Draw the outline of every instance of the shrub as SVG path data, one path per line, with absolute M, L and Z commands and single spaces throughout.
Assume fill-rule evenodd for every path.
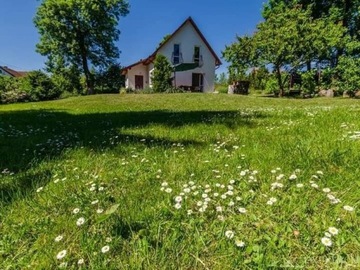
M 171 87 L 171 77 L 173 69 L 170 63 L 164 55 L 158 54 L 155 59 L 154 64 L 154 70 L 153 74 L 152 79 L 153 88 L 154 92 L 164 92 Z
M 95 77 L 95 92 L 98 93 L 118 93 L 121 88 L 125 85 L 125 80 L 124 76 L 121 75 L 121 69 L 120 65 L 116 64 L 117 65 L 112 65 L 108 67 L 108 69 L 102 72 L 98 72 Z
M 277 93 L 279 91 L 278 82 L 276 78 L 274 77 L 276 76 L 270 76 L 267 81 L 265 87 L 265 93 L 268 94 Z
M 337 69 L 339 77 L 337 84 L 341 93 L 346 91 L 349 96 L 354 97 L 356 92 L 360 90 L 360 68 L 359 70 L 360 63 L 360 59 L 346 56 L 342 56 L 344 57 L 340 57 L 339 62 Z
M 27 93 L 32 101 L 36 101 L 56 99 L 56 98 L 60 97 L 61 93 L 60 89 L 56 88 L 50 77 L 43 72 L 39 71 L 31 71 L 27 76 L 23 78 L 21 83 L 20 90 Z
M 27 93 L 21 91 L 15 90 L 11 90 L 9 91 L 5 91 L 0 93 L 0 101 L 5 104 L 8 103 L 12 103 L 29 101 L 30 99 L 30 98 Z
M 0 103 L 9 103 L 22 102 L 30 100 L 30 98 L 27 94 L 26 92 L 19 90 L 21 82 L 22 79 L 15 78 L 7 76 L 0 76 Z
M 302 80 L 302 90 L 307 94 L 311 94 L 315 93 L 316 89 L 316 83 L 313 71 L 306 71 L 308 72 L 304 72 L 301 76 Z

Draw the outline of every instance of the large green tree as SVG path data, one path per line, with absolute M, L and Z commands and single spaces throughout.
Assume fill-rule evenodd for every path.
M 48 57 L 48 66 L 52 68 L 59 57 L 64 60 L 65 65 L 76 66 L 85 74 L 88 94 L 92 94 L 94 90 L 94 77 L 91 72 L 91 68 L 109 66 L 119 55 L 119 49 L 115 46 L 114 41 L 118 40 L 120 32 L 117 27 L 121 16 L 125 16 L 128 12 L 129 6 L 125 0 L 43 0 L 38 9 L 34 21 L 40 35 L 40 41 L 37 45 L 37 51 L 41 54 Z
M 267 14 L 265 21 L 258 25 L 258 30 L 254 36 L 257 53 L 259 57 L 260 63 L 267 65 L 273 65 L 279 88 L 279 96 L 284 94 L 286 77 L 282 76 L 282 71 L 292 71 L 300 68 L 319 57 L 331 53 L 332 48 L 340 41 L 343 35 L 343 27 L 326 19 L 313 19 L 310 15 L 310 9 L 304 10 L 298 6 L 290 8 L 283 5 L 275 8 Z
M 316 19 L 323 18 L 329 19 L 336 23 L 340 23 L 346 30 L 344 34 L 356 39 L 360 41 L 360 0 L 269 0 L 267 4 L 264 7 L 263 15 L 266 19 L 272 11 L 280 6 L 285 6 L 289 8 L 300 7 L 305 10 L 310 9 L 312 18 Z M 334 48 L 334 53 L 330 59 L 332 66 L 336 66 L 340 56 L 344 54 L 346 49 L 346 44 L 343 43 Z

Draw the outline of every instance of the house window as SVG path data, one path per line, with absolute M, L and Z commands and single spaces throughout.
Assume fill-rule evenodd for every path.
M 174 47 L 172 60 L 173 64 L 179 64 L 180 62 L 180 44 L 174 44 Z
M 194 49 L 194 61 L 195 63 L 199 63 L 200 59 L 200 48 L 199 46 L 195 46 Z

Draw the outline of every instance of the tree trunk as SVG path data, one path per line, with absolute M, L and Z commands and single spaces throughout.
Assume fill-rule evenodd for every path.
M 278 96 L 280 97 L 284 96 L 284 88 L 281 76 L 281 71 L 279 66 L 277 66 L 276 69 L 276 75 L 278 82 L 279 88 L 279 92 Z
M 311 71 L 311 61 L 307 61 L 306 66 L 307 64 L 307 71 Z
M 90 94 L 94 94 L 94 82 L 93 77 L 89 69 L 87 58 L 87 49 L 85 43 L 85 37 L 83 33 L 82 32 L 78 32 L 79 43 L 81 52 L 81 57 L 83 69 L 85 76 L 86 80 L 87 94 L 92 95 Z

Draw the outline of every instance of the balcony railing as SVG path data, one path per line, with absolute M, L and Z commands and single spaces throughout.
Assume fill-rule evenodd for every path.
M 203 56 L 201 55 L 193 55 L 193 61 L 194 63 L 198 63 L 199 67 L 202 67 L 203 65 Z
M 174 64 L 174 65 L 183 63 L 183 60 L 182 53 L 177 54 L 176 55 L 173 51 L 171 59 L 172 64 Z

